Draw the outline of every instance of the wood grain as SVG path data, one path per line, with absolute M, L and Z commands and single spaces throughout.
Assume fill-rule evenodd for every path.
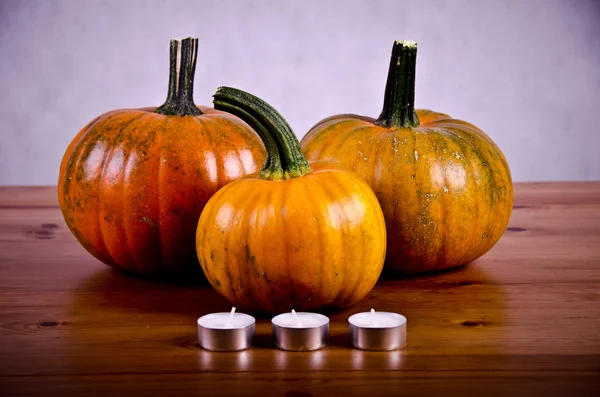
M 364 300 L 345 311 L 331 313 L 331 345 L 317 352 L 295 353 L 276 350 L 271 342 L 269 318 L 258 317 L 256 347 L 240 353 L 210 353 L 197 347 L 195 321 L 202 314 L 229 309 L 229 304 L 201 280 L 159 282 L 119 273 L 98 262 L 77 244 L 61 218 L 54 187 L 0 187 L 0 395 L 102 395 L 134 393 L 148 395 L 271 395 L 275 396 L 446 395 L 584 396 L 600 394 L 600 183 L 537 183 L 516 185 L 515 209 L 507 231 L 494 249 L 474 263 L 456 270 L 411 277 L 386 274 Z M 347 316 L 372 308 L 403 313 L 408 319 L 408 348 L 392 352 L 364 352 L 348 347 Z

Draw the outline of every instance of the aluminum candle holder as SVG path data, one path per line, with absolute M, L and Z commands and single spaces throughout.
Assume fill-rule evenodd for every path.
M 308 351 L 320 349 L 328 345 L 329 333 L 329 318 L 321 314 L 304 312 L 297 313 L 293 309 L 291 313 L 286 313 L 275 316 L 272 320 L 272 331 L 275 344 L 279 349 L 293 351 Z
M 251 347 L 254 339 L 255 329 L 255 318 L 249 315 L 240 313 L 235 313 L 235 308 L 232 308 L 232 312 L 214 313 L 200 317 L 197 321 L 198 342 L 200 346 L 206 350 L 213 351 L 239 351 Z
M 376 312 L 372 308 L 370 312 L 357 313 L 349 317 L 350 340 L 353 346 L 362 350 L 375 350 L 384 351 L 405 348 L 407 341 L 407 318 L 397 313 L 385 312 Z

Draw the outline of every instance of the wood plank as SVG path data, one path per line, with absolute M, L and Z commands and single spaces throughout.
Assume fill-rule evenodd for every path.
M 197 347 L 195 321 L 202 314 L 229 309 L 229 304 L 202 280 L 166 281 L 138 278 L 111 269 L 90 256 L 71 235 L 60 214 L 54 187 L 0 189 L 0 395 L 72 394 L 83 395 L 139 393 L 177 395 L 210 389 L 210 395 L 253 395 L 258 389 L 268 395 L 308 396 L 341 394 L 424 395 L 424 384 L 432 394 L 475 394 L 485 387 L 486 395 L 593 395 L 600 390 L 600 183 L 546 183 L 538 184 L 517 184 L 514 214 L 502 239 L 488 254 L 468 266 L 444 272 L 410 277 L 386 273 L 368 296 L 352 308 L 331 313 L 331 344 L 318 352 L 293 353 L 275 349 L 270 338 L 270 318 L 257 315 L 257 338 L 254 348 L 240 353 L 210 353 Z M 408 348 L 393 352 L 364 352 L 349 347 L 347 316 L 372 308 L 401 312 L 409 318 Z
M 526 397 L 541 395 L 548 397 L 569 396 L 587 397 L 596 396 L 600 386 L 598 374 L 593 372 L 570 373 L 558 372 L 523 372 L 480 373 L 421 371 L 402 372 L 390 371 L 371 373 L 349 373 L 341 371 L 323 374 L 298 372 L 266 374 L 258 373 L 216 374 L 200 373 L 172 374 L 159 376 L 134 374 L 72 377 L 68 376 L 0 378 L 7 396 L 64 395 L 90 396 L 111 395 L 178 396 L 186 395 L 235 396 L 257 396 L 313 397 L 341 395 L 348 397 L 373 395 L 382 396 L 452 396 L 457 395 L 476 396 L 483 395 L 491 397 L 499 396 Z

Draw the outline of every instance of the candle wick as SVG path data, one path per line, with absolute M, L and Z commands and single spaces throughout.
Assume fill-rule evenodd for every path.
M 225 326 L 228 328 L 230 328 L 232 327 L 233 317 L 235 313 L 236 309 L 235 307 L 232 307 L 231 311 Z
M 295 311 L 296 310 L 292 309 L 292 313 L 294 316 L 297 322 L 296 326 L 301 328 L 302 324 L 299 317 Z
M 375 311 L 372 307 L 371 312 L 371 325 L 372 327 L 376 327 L 377 326 L 376 321 Z

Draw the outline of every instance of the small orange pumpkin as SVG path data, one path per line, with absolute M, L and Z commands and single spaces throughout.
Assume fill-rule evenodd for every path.
M 206 107 L 195 107 L 193 100 L 193 79 L 196 65 L 197 39 L 171 40 L 169 90 L 166 102 L 158 108 L 122 109 L 103 114 L 84 127 L 70 144 L 62 160 L 58 185 L 59 203 L 67 225 L 86 250 L 106 264 L 139 273 L 153 273 L 172 274 L 198 269 L 194 237 L 198 219 L 205 204 L 218 189 L 233 180 L 258 170 L 266 155 L 264 147 L 257 134 L 245 123 L 233 115 Z
M 296 309 L 342 308 L 353 304 L 362 298 L 372 289 L 380 274 L 385 256 L 385 226 L 382 212 L 375 196 L 367 184 L 355 174 L 323 162 L 309 165 L 302 153 L 298 140 L 283 117 L 262 100 L 242 91 L 221 86 L 214 96 L 215 108 L 237 114 L 259 133 L 267 149 L 267 159 L 259 175 L 245 177 L 231 183 L 220 190 L 210 199 L 200 217 L 196 236 L 198 258 L 206 276 L 215 289 L 236 306 L 259 311 L 273 313 Z
M 481 130 L 469 123 L 454 119 L 447 115 L 426 110 L 414 110 L 415 67 L 417 50 L 415 42 L 396 42 L 393 48 L 382 113 L 377 120 L 371 118 L 348 114 L 330 117 L 316 124 L 302 140 L 303 151 L 309 160 L 337 160 L 344 167 L 357 173 L 371 186 L 378 198 L 385 216 L 388 237 L 386 266 L 404 272 L 415 273 L 455 267 L 472 261 L 490 250 L 504 232 L 512 212 L 513 192 L 510 170 L 504 155 L 492 140 Z

